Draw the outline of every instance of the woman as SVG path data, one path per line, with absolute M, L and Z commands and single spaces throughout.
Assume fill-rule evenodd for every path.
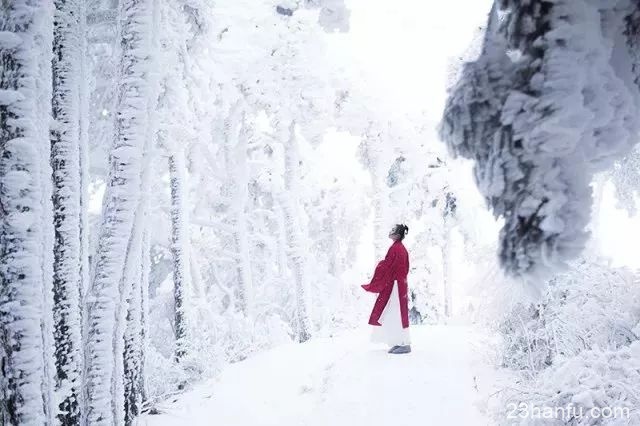
M 361 286 L 367 291 L 379 294 L 370 315 L 369 324 L 375 326 L 372 340 L 389 344 L 391 348 L 388 353 L 397 354 L 411 353 L 408 313 L 408 296 L 407 277 L 409 269 L 409 262 L 408 253 L 402 242 L 409 229 L 403 224 L 396 224 L 388 236 L 394 241 L 387 253 L 386 258 L 377 264 L 371 283 Z

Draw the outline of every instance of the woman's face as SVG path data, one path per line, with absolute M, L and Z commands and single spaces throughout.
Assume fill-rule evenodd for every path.
M 395 230 L 391 230 L 389 234 L 388 233 L 389 238 L 393 240 L 393 241 L 397 241 L 400 237 L 396 232 L 395 234 Z

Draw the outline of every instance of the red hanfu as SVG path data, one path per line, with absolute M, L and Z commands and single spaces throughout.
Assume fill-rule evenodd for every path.
M 371 282 L 362 286 L 367 292 L 378 293 L 369 321 L 370 325 L 378 326 L 383 325 L 379 322 L 390 300 L 391 294 L 398 294 L 399 312 L 401 320 L 402 328 L 407 329 L 409 326 L 408 311 L 408 294 L 407 277 L 409 270 L 409 260 L 408 253 L 401 241 L 395 241 L 390 247 L 384 260 L 378 263 Z M 397 291 L 394 291 L 394 283 L 397 283 Z

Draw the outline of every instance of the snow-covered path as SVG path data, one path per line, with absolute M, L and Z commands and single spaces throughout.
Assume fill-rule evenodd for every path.
M 348 332 L 332 338 L 315 339 L 302 345 L 290 344 L 273 349 L 226 368 L 218 379 L 204 384 L 175 400 L 159 406 L 163 414 L 143 417 L 142 424 L 152 426 L 176 425 L 267 426 L 377 426 L 421 424 L 444 426 L 480 426 L 491 424 L 482 413 L 480 400 L 492 390 L 493 371 L 486 363 L 486 345 L 482 336 L 472 329 L 458 326 L 412 326 L 413 353 L 406 355 L 388 355 L 384 347 L 369 343 L 369 329 Z

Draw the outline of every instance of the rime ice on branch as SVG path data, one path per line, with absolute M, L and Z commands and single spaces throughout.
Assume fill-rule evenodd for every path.
M 50 153 L 47 124 L 50 118 L 47 103 L 37 101 L 51 96 L 47 68 L 51 60 L 51 34 L 53 30 L 53 4 L 45 1 L 4 2 L 0 16 L 0 162 L 0 364 L 2 368 L 0 383 L 0 425 L 31 425 L 52 423 L 51 386 L 52 334 L 49 334 L 52 318 L 50 307 L 51 302 L 50 253 L 52 235 L 46 201 L 51 199 L 49 157 Z
M 88 424 L 107 425 L 124 423 L 124 384 L 121 379 L 124 373 L 122 354 L 124 350 L 124 328 L 127 312 L 126 299 L 128 295 L 128 288 L 123 280 L 127 261 L 129 244 L 141 195 L 141 171 L 143 167 L 143 152 L 148 129 L 149 72 L 151 58 L 149 54 L 152 43 L 152 0 L 126 0 L 119 3 L 120 40 L 119 69 L 114 140 L 110 153 L 110 169 L 97 248 L 94 258 L 93 277 L 88 293 L 87 339 L 85 345 L 86 414 Z
M 531 276 L 550 271 L 577 255 L 585 244 L 592 200 L 590 184 L 594 173 L 611 167 L 614 161 L 626 155 L 637 141 L 639 92 L 637 82 L 637 18 L 639 5 L 626 1 L 603 2 L 563 0 L 552 2 L 537 0 L 525 3 L 507 0 L 496 0 L 489 21 L 481 54 L 476 61 L 465 64 L 459 81 L 450 94 L 439 133 L 452 153 L 475 161 L 474 173 L 478 187 L 496 216 L 504 216 L 505 222 L 500 234 L 499 256 L 503 267 L 509 274 Z

